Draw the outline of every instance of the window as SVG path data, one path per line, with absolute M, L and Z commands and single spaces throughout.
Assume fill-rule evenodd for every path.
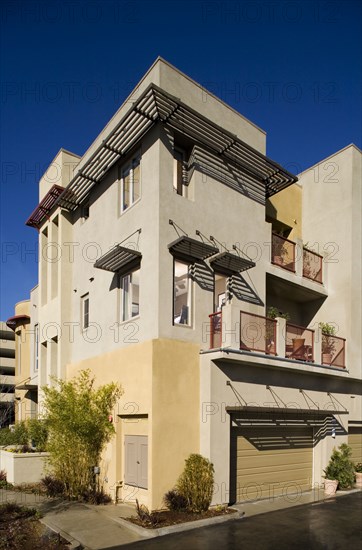
M 131 206 L 140 199 L 140 195 L 141 191 L 140 186 L 140 157 L 141 156 L 137 155 L 126 165 L 121 169 L 121 213 Z
M 19 330 L 16 334 L 16 354 L 17 374 L 20 375 L 21 375 L 21 361 L 22 363 L 21 350 L 22 344 L 21 339 L 22 335 L 21 334 L 21 330 Z
M 34 370 L 36 371 L 38 370 L 39 358 L 39 326 L 37 323 L 34 327 Z
M 85 295 L 81 297 L 81 325 L 83 330 L 87 329 L 89 326 L 89 294 L 85 294 Z
M 121 277 L 120 282 L 120 321 L 126 321 L 138 315 L 139 315 L 139 281 L 140 271 L 139 269 Z
M 148 436 L 125 435 L 125 484 L 147 489 L 148 487 Z
M 179 149 L 174 149 L 174 171 L 173 184 L 174 190 L 177 194 L 182 196 L 187 197 L 187 191 L 188 189 L 185 180 L 185 154 L 183 150 Z
M 192 284 L 189 273 L 189 265 L 178 260 L 174 260 L 174 297 L 173 320 L 174 325 L 186 325 L 191 326 L 192 311 L 191 310 L 192 298 L 191 294 Z

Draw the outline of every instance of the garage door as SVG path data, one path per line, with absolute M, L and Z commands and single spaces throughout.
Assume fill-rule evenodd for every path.
M 296 428 L 292 427 L 284 428 L 275 427 L 265 428 L 232 428 L 231 453 L 231 502 L 234 496 L 237 502 L 262 498 L 269 498 L 280 495 L 290 495 L 311 489 L 313 462 L 313 429 L 304 427 Z
M 348 442 L 352 449 L 352 460 L 355 462 L 362 462 L 362 428 L 358 427 L 354 428 L 349 427 Z

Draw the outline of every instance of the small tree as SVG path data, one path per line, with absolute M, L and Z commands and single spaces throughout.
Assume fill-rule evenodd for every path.
M 190 511 L 198 513 L 208 510 L 212 499 L 214 479 L 214 468 L 212 463 L 206 458 L 198 454 L 191 454 L 185 462 L 185 467 L 183 472 L 177 482 L 176 488 L 177 492 L 185 498 L 187 502 L 187 507 Z
M 339 488 L 344 489 L 351 487 L 354 482 L 355 477 L 354 472 L 354 465 L 351 460 L 352 448 L 343 442 L 338 448 L 333 450 L 329 463 L 324 471 L 326 479 L 335 480 L 339 481 Z
M 56 380 L 56 387 L 43 387 L 45 398 L 45 417 L 49 433 L 47 448 L 50 454 L 49 463 L 55 477 L 63 481 L 66 495 L 70 498 L 78 498 L 93 487 L 93 467 L 99 464 L 103 449 L 115 432 L 113 424 L 109 421 L 109 417 L 118 399 L 123 393 L 120 384 L 112 383 L 95 388 L 94 384 L 95 380 L 89 370 L 81 371 L 79 375 L 70 381 Z

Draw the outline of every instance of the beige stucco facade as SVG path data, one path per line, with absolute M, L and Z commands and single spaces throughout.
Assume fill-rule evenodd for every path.
M 39 223 L 39 285 L 30 317 L 39 327 L 39 400 L 42 386 L 53 383 L 53 377 L 69 379 L 88 367 L 99 384 L 117 380 L 125 390 L 113 414 L 116 434 L 105 451 L 101 466 L 101 479 L 108 493 L 128 501 L 140 500 L 152 508 L 161 507 L 164 493 L 173 487 L 189 453 L 200 452 L 215 465 L 214 504 L 232 500 L 232 434 L 246 423 L 257 430 L 257 417 L 283 427 L 286 434 L 300 424 L 310 429 L 313 445 L 310 485 L 322 483 L 322 473 L 334 444 L 347 440 L 349 421 L 361 426 L 361 399 L 360 288 L 357 283 L 361 273 L 360 220 L 360 152 L 352 146 L 336 155 L 342 180 L 333 187 L 315 186 L 308 171 L 302 174 L 298 183 L 264 156 L 266 133 L 163 60 L 157 60 L 77 164 L 73 174 L 87 174 L 116 150 L 114 145 L 99 151 L 118 127 L 140 126 L 140 120 L 130 122 L 136 100 L 142 99 L 151 85 L 167 94 L 145 117 L 148 121 L 165 109 L 163 101 L 169 101 L 175 112 L 183 108 L 183 121 L 172 119 L 172 113 L 152 124 L 108 166 L 96 182 L 88 175 L 72 191 L 77 205 L 56 203 Z M 337 337 L 345 338 L 343 364 L 323 364 L 322 337 L 318 323 L 334 320 L 338 325 Z M 278 318 L 273 338 L 265 327 L 265 317 L 270 306 L 290 315 L 289 323 L 302 329 L 304 355 L 295 355 L 285 319 Z M 127 468 L 127 444 L 138 446 L 145 465 L 141 482 L 135 483 Z M 125 289 L 122 277 L 135 272 L 137 262 L 137 294 L 130 318 L 124 320 Z M 124 209 L 124 171 L 132 175 L 133 166 L 139 166 L 138 196 Z M 76 155 L 62 151 L 56 156 L 61 175 L 51 184 L 68 185 L 69 163 L 78 161 Z M 124 265 L 110 268 L 105 259 L 117 244 L 126 249 L 132 269 Z M 283 246 L 276 255 L 271 233 L 276 232 L 293 251 L 293 261 L 281 263 Z M 182 324 L 175 313 L 176 296 L 181 296 L 187 284 L 187 323 Z M 174 187 L 176 151 L 183 150 L 182 192 Z M 306 271 L 306 253 L 322 265 L 321 281 Z M 265 183 L 264 168 L 276 170 L 288 184 Z M 209 315 L 215 313 L 220 320 L 218 344 L 213 343 Z M 213 260 L 227 250 L 235 267 L 226 270 Z M 179 283 L 175 263 L 187 263 L 187 278 Z M 330 241 L 338 244 L 340 263 L 331 263 Z M 256 343 L 243 346 L 243 338 L 264 330 Z M 227 141 L 217 152 L 207 133 L 213 132 L 213 140 Z M 210 254 L 197 258 L 203 243 L 213 247 Z M 52 189 L 42 180 L 40 198 Z M 320 257 L 309 251 L 318 239 Z M 234 147 L 234 158 L 228 157 L 228 149 Z M 282 410 L 282 424 L 275 416 Z M 182 254 L 176 247 L 181 238 Z M 351 248 L 350 234 L 357 246 Z

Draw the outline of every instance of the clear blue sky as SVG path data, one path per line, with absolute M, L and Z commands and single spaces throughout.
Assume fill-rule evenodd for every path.
M 361 3 L 357 1 L 309 1 L 247 0 L 243 1 L 153 0 L 95 0 L 31 1 L 3 0 L 1 4 L 1 235 L 1 320 L 11 316 L 16 302 L 29 297 L 29 291 L 37 282 L 37 265 L 34 251 L 37 241 L 37 230 L 25 226 L 24 222 L 38 202 L 38 180 L 61 147 L 81 155 L 86 149 L 155 59 L 160 55 L 212 91 L 268 133 L 267 154 L 295 173 L 310 166 L 352 142 L 361 148 Z

